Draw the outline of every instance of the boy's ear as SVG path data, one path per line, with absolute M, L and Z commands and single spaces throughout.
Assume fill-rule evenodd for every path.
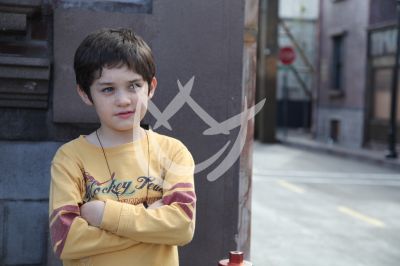
M 88 96 L 83 90 L 80 86 L 81 85 L 77 85 L 77 91 L 79 95 L 84 103 L 90 106 L 93 106 L 93 104 L 91 100 L 90 100 Z
M 151 81 L 149 89 L 148 97 L 150 100 L 153 96 L 157 86 L 157 81 L 156 77 L 153 77 Z

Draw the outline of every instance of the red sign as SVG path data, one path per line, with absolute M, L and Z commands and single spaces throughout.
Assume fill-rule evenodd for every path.
M 282 47 L 279 52 L 279 58 L 282 64 L 287 65 L 289 65 L 293 63 L 296 57 L 296 55 L 295 51 L 292 47 L 288 46 L 284 47 Z

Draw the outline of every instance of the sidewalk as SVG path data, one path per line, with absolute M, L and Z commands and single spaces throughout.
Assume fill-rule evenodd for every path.
M 390 168 L 396 170 L 400 171 L 400 158 L 395 159 L 386 159 L 385 156 L 387 152 L 386 150 L 376 150 L 365 148 L 349 148 L 341 146 L 337 144 L 330 143 L 326 143 L 313 139 L 309 133 L 305 133 L 297 130 L 289 130 L 286 135 L 282 132 L 277 132 L 277 141 L 284 145 L 309 150 L 331 154 L 336 155 L 342 157 L 352 158 L 357 160 L 370 162 L 378 165 Z M 399 153 L 399 158 L 400 156 L 400 150 Z

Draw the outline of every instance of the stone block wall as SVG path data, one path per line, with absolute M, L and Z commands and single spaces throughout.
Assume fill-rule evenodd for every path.
M 361 148 L 363 144 L 363 135 L 364 123 L 363 125 L 364 111 L 361 109 L 349 109 L 340 108 L 318 107 L 318 120 L 317 137 L 320 141 L 328 143 L 332 143 L 333 141 L 331 138 L 331 122 L 334 120 L 339 122 L 339 132 L 337 143 L 344 146 L 348 147 Z

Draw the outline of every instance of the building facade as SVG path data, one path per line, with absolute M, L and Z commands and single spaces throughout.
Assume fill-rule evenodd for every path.
M 369 21 L 369 1 L 361 0 L 320 0 L 320 15 L 318 41 L 319 45 L 317 86 L 314 92 L 315 103 L 314 110 L 314 132 L 317 139 L 324 142 L 331 142 L 350 147 L 361 147 L 364 143 L 364 137 L 366 101 L 366 89 L 367 83 L 366 79 L 368 27 Z
M 396 26 L 396 1 L 388 0 L 374 0 L 368 1 L 358 0 L 350 1 L 346 0 L 336 1 L 321 0 L 320 12 L 319 43 L 318 78 L 317 87 L 314 92 L 316 99 L 314 114 L 315 134 L 318 139 L 325 142 L 331 142 L 350 147 L 377 147 L 383 150 L 387 142 L 390 108 L 390 89 L 395 59 L 397 31 Z M 398 107 L 397 118 L 399 122 L 400 112 Z
M 368 46 L 367 95 L 366 102 L 367 108 L 365 138 L 368 145 L 377 146 L 387 142 L 388 136 L 391 100 L 391 88 L 395 59 L 397 35 L 396 5 L 396 1 L 385 0 L 381 1 L 376 0 L 372 0 L 371 3 L 368 33 Z M 400 121 L 400 108 L 397 108 L 397 121 Z M 398 103 L 400 98 L 398 91 Z

